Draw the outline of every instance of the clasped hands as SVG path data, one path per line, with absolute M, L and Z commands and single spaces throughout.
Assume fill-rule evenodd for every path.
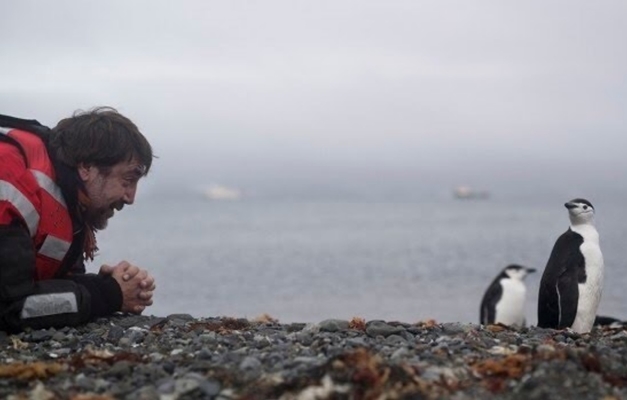
M 111 275 L 118 283 L 122 291 L 123 299 L 121 311 L 130 313 L 141 314 L 146 307 L 153 304 L 152 296 L 156 287 L 154 278 L 145 270 L 131 264 L 126 261 L 123 261 L 112 267 L 106 264 L 101 266 L 99 273 L 103 275 Z

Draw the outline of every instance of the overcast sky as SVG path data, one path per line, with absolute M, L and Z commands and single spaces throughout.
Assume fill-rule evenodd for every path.
M 158 155 L 151 186 L 179 181 L 201 184 L 219 182 L 259 191 L 297 185 L 334 192 L 346 185 L 446 188 L 465 183 L 495 191 L 504 184 L 524 189 L 551 188 L 568 191 L 591 187 L 597 181 L 619 185 L 626 180 L 627 162 L 627 1 L 548 1 L 306 1 L 18 1 L 0 0 L 0 55 L 0 112 L 39 120 L 51 126 L 75 110 L 111 104 L 136 122 L 152 143 Z

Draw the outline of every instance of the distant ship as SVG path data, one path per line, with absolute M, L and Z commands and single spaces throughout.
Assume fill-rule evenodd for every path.
M 242 196 L 240 189 L 231 188 L 224 186 L 215 184 L 210 186 L 204 190 L 204 195 L 207 199 L 212 200 L 227 200 L 231 201 L 236 200 L 240 200 Z
M 488 199 L 490 196 L 489 192 L 482 190 L 477 190 L 472 188 L 468 186 L 460 186 L 454 189 L 453 194 L 454 198 L 459 199 Z

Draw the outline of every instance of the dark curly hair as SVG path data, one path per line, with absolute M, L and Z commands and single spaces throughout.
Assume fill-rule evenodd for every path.
M 56 160 L 70 167 L 75 168 L 81 163 L 97 166 L 105 175 L 111 172 L 111 167 L 123 161 L 135 158 L 144 167 L 143 176 L 147 174 L 151 167 L 153 156 L 151 145 L 133 122 L 113 108 L 109 107 L 98 107 L 85 112 L 81 111 L 77 112 L 71 117 L 62 120 L 51 130 L 49 138 L 49 149 Z

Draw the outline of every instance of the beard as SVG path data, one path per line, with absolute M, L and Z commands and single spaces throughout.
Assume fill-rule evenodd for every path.
M 108 207 L 88 210 L 85 216 L 86 221 L 90 226 L 96 230 L 102 230 L 106 228 L 108 224 L 108 220 L 114 215 L 114 210 L 121 210 L 125 204 L 121 203 L 114 203 Z
M 97 230 L 101 230 L 106 228 L 108 224 L 108 219 L 113 216 L 113 210 L 108 208 L 104 209 L 93 210 L 87 213 L 85 218 L 87 223 L 93 228 Z

